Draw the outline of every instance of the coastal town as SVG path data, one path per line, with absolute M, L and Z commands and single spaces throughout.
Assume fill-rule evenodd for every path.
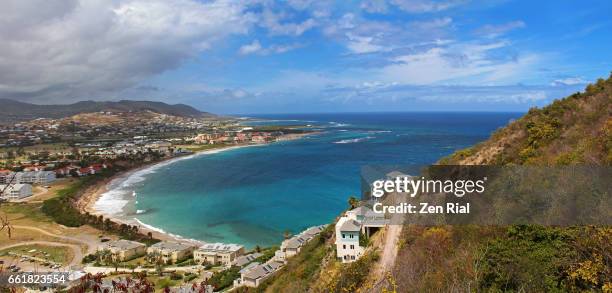
M 287 235 L 279 247 L 257 248 L 248 249 L 241 245 L 228 243 L 207 243 L 196 241 L 186 241 L 136 225 L 127 224 L 92 210 L 91 205 L 113 178 L 140 167 L 203 151 L 240 146 L 264 144 L 299 138 L 313 132 L 304 127 L 251 126 L 242 119 L 214 117 L 198 118 L 174 116 L 147 111 L 135 113 L 102 111 L 93 113 L 84 113 L 60 119 L 39 118 L 0 126 L 0 209 L 4 226 L 13 228 L 0 245 L 0 267 L 14 273 L 37 271 L 72 272 L 68 287 L 95 286 L 100 290 L 136 286 L 137 282 L 126 283 L 126 279 L 141 274 L 154 276 L 154 286 L 179 290 L 188 284 L 201 284 L 200 292 L 214 292 L 241 287 L 256 287 L 284 266 L 289 259 L 299 253 L 301 248 L 325 230 L 327 226 L 314 226 L 294 236 Z M 36 215 L 54 220 L 40 222 L 25 210 L 34 209 Z M 68 232 L 75 227 L 79 229 L 79 233 Z
M 55 119 L 43 118 L 0 125 L 0 214 L 4 227 L 11 227 L 10 235 L 0 234 L 0 268 L 16 274 L 23 272 L 70 272 L 69 281 L 60 287 L 81 291 L 106 291 L 223 292 L 228 291 L 249 292 L 248 288 L 268 287 L 273 276 L 277 275 L 294 260 L 301 262 L 310 259 L 313 249 L 322 249 L 335 263 L 348 265 L 363 258 L 370 259 L 375 250 L 370 241 L 388 226 L 388 220 L 364 205 L 353 205 L 331 224 L 310 227 L 294 235 L 287 231 L 279 234 L 279 245 L 267 247 L 246 247 L 241 244 L 197 241 L 185 239 L 153 229 L 138 222 L 125 221 L 95 209 L 95 204 L 113 179 L 161 162 L 206 151 L 292 140 L 317 133 L 308 125 L 277 126 L 254 123 L 247 119 L 210 116 L 197 118 L 176 116 L 149 111 L 131 112 L 99 111 Z M 362 198 L 365 204 L 372 198 Z

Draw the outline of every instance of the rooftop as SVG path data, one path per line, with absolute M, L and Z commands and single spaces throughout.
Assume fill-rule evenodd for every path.
M 243 248 L 243 246 L 241 245 L 235 244 L 215 243 L 208 243 L 198 248 L 198 250 L 207 251 L 230 252 L 237 251 Z
M 154 248 L 162 250 L 179 251 L 191 248 L 194 245 L 191 245 L 175 242 L 162 241 L 155 244 L 151 245 L 151 248 Z
M 357 232 L 361 230 L 361 223 L 360 223 L 357 221 L 351 219 L 345 218 L 342 219 L 346 219 L 341 223 L 340 230 L 340 231 L 355 232 Z
M 132 249 L 145 246 L 144 244 L 137 242 L 128 240 L 120 239 L 121 240 L 111 241 L 107 242 L 104 246 L 108 249 L 116 249 L 125 250 Z

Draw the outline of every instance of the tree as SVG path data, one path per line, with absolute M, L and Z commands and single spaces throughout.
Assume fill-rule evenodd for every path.
M 351 195 L 348 200 L 348 203 L 351 208 L 352 209 L 356 208 L 359 203 L 359 201 L 356 197 Z
M 292 235 L 290 231 L 289 230 L 285 230 L 284 233 L 284 239 L 288 239 L 291 238 Z

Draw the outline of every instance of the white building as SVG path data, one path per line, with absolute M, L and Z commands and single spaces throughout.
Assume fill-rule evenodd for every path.
M 0 193 L 1 191 L 0 197 L 4 200 L 10 200 L 21 199 L 32 195 L 32 186 L 29 184 L 17 184 L 5 185 L 3 183 L 0 187 Z
M 365 248 L 359 245 L 359 239 L 362 226 L 359 221 L 345 217 L 341 217 L 336 225 L 336 243 L 337 257 L 344 262 L 352 262 L 359 258 L 364 252 Z
M 115 261 L 125 261 L 133 259 L 144 255 L 146 251 L 146 245 L 138 242 L 121 239 L 119 240 L 106 242 L 98 246 L 97 251 L 100 252 L 106 251 L 110 252 L 110 257 Z
M 236 258 L 244 253 L 244 247 L 240 245 L 235 244 L 213 243 L 207 243 L 194 251 L 194 261 L 201 264 L 202 263 L 216 265 L 221 265 L 230 266 Z
M 2 183 L 7 183 L 20 184 L 38 184 L 45 185 L 55 181 L 56 177 L 55 172 L 51 171 L 26 171 L 24 172 L 11 172 L 3 176 L 4 178 Z
M 369 208 L 362 206 L 346 212 L 344 216 L 339 219 L 335 226 L 336 234 L 336 243 L 337 258 L 343 262 L 351 262 L 356 260 L 363 255 L 365 248 L 359 245 L 360 237 L 365 236 L 369 237 L 372 232 L 386 226 L 389 222 L 384 216 L 383 214 L 376 213 Z
M 190 244 L 174 242 L 163 241 L 154 244 L 147 248 L 146 251 L 147 255 L 152 256 L 156 256 L 160 257 L 162 262 L 168 264 L 174 264 L 182 261 L 192 256 L 195 246 Z

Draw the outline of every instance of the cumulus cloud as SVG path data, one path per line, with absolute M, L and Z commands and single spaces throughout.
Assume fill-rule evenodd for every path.
M 46 97 L 48 102 L 62 99 L 100 97 L 135 85 L 144 79 L 179 66 L 182 62 L 213 46 L 227 35 L 245 33 L 256 19 L 239 2 L 224 0 L 201 2 L 193 0 L 179 0 L 171 2 L 160 0 L 133 0 L 119 1 L 97 0 L 46 1 L 42 0 L 25 1 L 12 0 L 3 3 L 0 15 L 0 97 L 27 99 L 34 97 Z
M 517 29 L 526 27 L 526 24 L 522 21 L 513 21 L 502 24 L 496 25 L 489 24 L 482 27 L 476 30 L 475 32 L 477 35 L 481 35 L 486 37 L 493 38 L 504 34 L 510 31 Z

